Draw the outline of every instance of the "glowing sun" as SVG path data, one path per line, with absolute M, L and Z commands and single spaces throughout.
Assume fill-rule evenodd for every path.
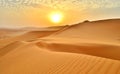
M 52 13 L 51 13 L 49 17 L 51 22 L 55 23 L 59 23 L 62 22 L 63 18 L 63 16 L 64 16 L 62 12 L 54 12 Z

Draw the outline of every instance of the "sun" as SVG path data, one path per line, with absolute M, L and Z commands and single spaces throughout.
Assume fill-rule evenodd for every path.
M 52 12 L 49 17 L 50 21 L 54 23 L 61 23 L 63 19 L 63 15 L 64 16 L 62 12 Z

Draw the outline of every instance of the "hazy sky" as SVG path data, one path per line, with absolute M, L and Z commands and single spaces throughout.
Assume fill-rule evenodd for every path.
M 116 18 L 120 18 L 120 0 L 0 0 L 0 27 L 14 27 L 31 26 L 40 26 L 38 27 L 46 26 L 63 25 L 67 24 L 71 24 L 79 22 L 86 20 L 92 20 L 107 19 Z M 62 22 L 58 24 L 54 24 L 50 22 L 47 16 L 50 13 L 55 11 L 59 11 L 63 13 L 64 13 L 64 18 L 63 22 Z

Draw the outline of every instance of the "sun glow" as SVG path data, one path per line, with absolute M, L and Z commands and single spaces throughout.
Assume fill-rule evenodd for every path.
M 59 23 L 62 22 L 63 18 L 63 13 L 61 12 L 55 12 L 51 13 L 49 17 L 51 22 L 55 23 Z

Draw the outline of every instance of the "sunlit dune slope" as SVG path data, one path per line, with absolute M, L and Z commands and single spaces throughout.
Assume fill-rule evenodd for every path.
M 7 45 L 1 49 L 0 50 L 0 57 L 5 55 L 11 51 L 25 44 L 26 42 L 21 41 L 18 41 L 14 42 L 10 44 Z
M 19 47 L 15 49 L 10 51 L 10 52 L 5 55 L 1 57 L 0 58 L 0 74 L 119 74 L 120 72 L 120 63 L 119 61 L 107 59 L 93 56 L 86 55 L 82 54 L 64 53 L 49 51 L 46 49 L 42 49 L 38 47 L 33 43 L 29 44 L 27 43 L 22 45 L 21 41 L 20 44 L 21 45 L 23 46 L 17 46 Z M 13 44 L 15 45 L 19 43 L 20 42 L 17 42 Z M 9 45 L 8 47 L 13 47 L 13 45 Z
M 89 21 L 74 25 L 70 26 L 62 26 L 50 27 L 42 29 L 37 29 L 27 28 L 25 33 L 24 34 L 20 34 L 16 36 L 10 37 L 4 39 L 0 39 L 0 74 L 120 74 L 120 53 L 119 55 L 120 49 L 120 40 L 119 42 L 120 36 L 120 20 L 116 19 L 112 20 L 108 20 L 100 21 L 89 22 Z
M 90 40 L 83 39 L 79 39 L 71 38 L 72 39 L 66 38 L 54 38 L 50 37 L 52 38 L 43 38 L 39 40 L 36 40 L 35 42 L 38 46 L 42 48 L 46 48 L 52 51 L 62 52 L 77 53 L 82 54 L 86 54 L 102 57 L 109 58 L 113 59 L 120 60 L 120 53 L 119 55 L 120 49 L 120 44 L 116 43 L 102 42 L 101 40 L 101 42 Z
M 55 37 L 63 37 L 76 38 L 87 39 L 91 40 L 104 41 L 109 41 L 116 42 L 120 43 L 120 19 L 113 19 L 109 20 L 104 20 L 89 22 L 84 22 L 79 24 L 73 25 L 65 30 L 57 33 L 54 35 L 51 36 Z
M 82 53 L 97 56 L 109 58 L 114 59 L 120 60 L 120 53 L 119 55 L 120 49 L 120 24 L 120 20 L 118 19 L 113 19 L 109 20 L 104 20 L 89 22 L 89 21 L 74 25 L 67 27 L 51 35 L 41 39 L 40 37 L 40 43 L 38 40 L 38 45 L 43 47 L 45 48 L 49 48 L 51 50 L 64 52 L 77 53 Z

